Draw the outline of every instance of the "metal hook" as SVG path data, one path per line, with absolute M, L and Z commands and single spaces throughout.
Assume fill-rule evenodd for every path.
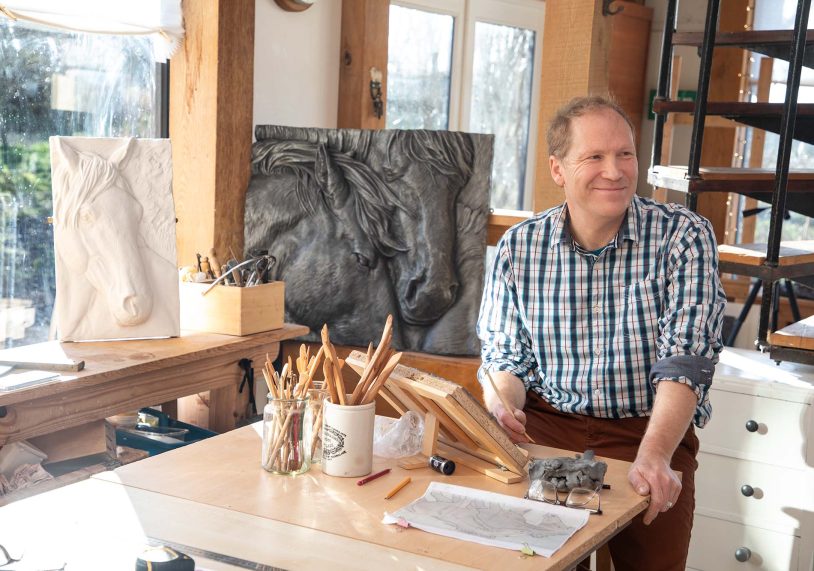
M 620 6 L 614 10 L 609 6 L 615 1 L 613 0 L 603 0 L 602 14 L 605 16 L 612 16 L 618 14 L 624 10 L 624 6 Z

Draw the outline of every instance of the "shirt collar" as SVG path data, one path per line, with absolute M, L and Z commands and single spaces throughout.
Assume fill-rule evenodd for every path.
M 625 220 L 622 225 L 614 240 L 614 245 L 618 247 L 619 239 L 638 242 L 640 237 L 641 219 L 642 215 L 641 211 L 642 207 L 640 199 L 635 194 L 632 201 L 627 211 Z M 550 234 L 549 249 L 554 249 L 555 245 L 562 244 L 573 245 L 573 239 L 567 225 L 567 204 L 563 203 L 558 212 Z

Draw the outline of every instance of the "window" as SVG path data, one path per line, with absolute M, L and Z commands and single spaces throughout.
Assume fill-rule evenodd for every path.
M 537 119 L 544 4 L 541 0 L 393 0 L 391 4 L 388 50 L 388 104 L 386 122 L 388 128 L 416 128 L 457 130 L 495 135 L 491 204 L 492 208 L 531 210 Z
M 793 29 L 797 5 L 796 0 L 783 0 L 782 5 L 766 0 L 756 2 L 753 28 L 757 30 L 782 29 Z M 782 240 L 814 240 L 814 228 L 811 218 L 796 212 L 789 212 L 789 219 L 783 221 Z M 774 103 L 783 103 L 785 99 L 788 70 L 788 62 L 776 58 L 772 65 L 771 84 L 768 101 Z M 770 204 L 759 202 L 756 209 L 747 209 L 745 214 L 755 216 L 755 229 L 754 242 L 767 243 L 770 220 Z M 805 169 L 814 164 L 814 146 L 800 141 L 793 142 L 789 169 Z M 779 147 L 779 135 L 766 131 L 761 167 L 773 170 L 776 166 Z M 814 103 L 814 70 L 803 66 L 798 94 L 798 103 Z M 751 100 L 756 102 L 757 84 L 760 73 L 761 54 L 752 54 L 750 61 L 750 82 Z M 814 28 L 814 10 L 809 15 L 808 29 Z M 751 132 L 746 137 L 751 142 Z M 752 214 L 759 208 L 758 214 Z
M 146 36 L 118 36 L 65 32 L 0 17 L 0 201 L 0 341 L 4 348 L 48 340 L 55 292 L 53 232 L 47 221 L 52 212 L 48 137 L 54 135 L 158 137 L 162 134 L 159 95 L 162 91 L 161 66 L 154 61 L 152 40 Z

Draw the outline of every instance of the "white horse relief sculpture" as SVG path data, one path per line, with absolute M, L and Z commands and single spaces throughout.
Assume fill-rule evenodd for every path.
M 50 137 L 51 154 L 57 289 L 56 312 L 58 339 L 68 341 L 178 336 L 180 332 L 179 301 L 175 240 L 175 220 L 171 189 L 171 158 L 169 141 L 157 139 L 115 139 L 68 137 Z

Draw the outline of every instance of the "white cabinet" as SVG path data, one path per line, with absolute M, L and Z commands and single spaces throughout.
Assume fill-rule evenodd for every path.
M 710 395 L 713 408 L 712 418 L 707 427 L 697 432 L 701 444 L 696 475 L 696 510 L 687 568 L 701 571 L 740 570 L 814 571 L 814 446 L 812 414 L 814 399 L 814 367 L 790 363 L 777 365 L 760 352 L 726 348 L 717 367 Z

